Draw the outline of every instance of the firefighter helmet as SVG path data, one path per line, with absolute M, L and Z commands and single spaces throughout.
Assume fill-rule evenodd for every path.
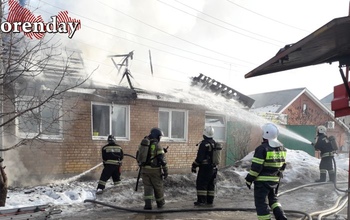
M 161 136 L 165 136 L 164 135 L 163 131 L 159 128 L 152 128 L 150 131 L 150 135 L 148 135 L 152 138 L 155 138 L 160 139 Z
M 268 140 L 272 139 L 276 139 L 278 136 L 279 132 L 277 126 L 271 123 L 267 123 L 262 126 L 263 134 L 263 138 Z
M 327 130 L 327 128 L 325 126 L 321 125 L 317 127 L 317 132 L 321 134 L 326 134 Z
M 279 130 L 277 126 L 275 124 L 271 123 L 267 123 L 262 126 L 263 134 L 263 138 L 268 140 L 269 144 L 271 147 L 275 147 L 282 146 L 282 143 L 277 140 L 277 138 L 279 134 Z
M 108 143 L 112 144 L 116 142 L 115 137 L 113 135 L 109 135 L 107 139 Z
M 214 134 L 214 128 L 211 126 L 206 126 L 203 131 L 203 135 L 209 138 L 212 138 Z

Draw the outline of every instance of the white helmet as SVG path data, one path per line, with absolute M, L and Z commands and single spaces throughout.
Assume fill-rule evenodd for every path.
M 317 132 L 322 134 L 326 134 L 327 130 L 327 128 L 325 126 L 321 125 L 317 127 Z
M 277 126 L 272 123 L 267 123 L 262 126 L 263 135 L 262 136 L 263 138 L 268 140 L 271 147 L 277 147 L 282 146 L 282 143 L 277 140 L 278 134 L 279 136 L 279 131 L 277 127 Z
M 214 134 L 214 128 L 212 126 L 208 126 L 204 128 L 203 135 L 209 138 L 212 138 Z

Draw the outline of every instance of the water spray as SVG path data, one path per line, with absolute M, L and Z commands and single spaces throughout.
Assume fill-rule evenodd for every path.
M 168 92 L 168 93 L 186 103 L 196 104 L 203 106 L 220 114 L 224 114 L 230 117 L 236 118 L 240 120 L 248 123 L 254 126 L 261 126 L 266 123 L 270 123 L 272 122 L 246 109 L 246 106 L 245 106 L 239 102 L 232 99 L 228 100 L 222 96 L 218 96 L 209 92 L 207 92 L 197 88 L 191 87 L 189 91 L 184 90 L 179 93 L 178 91 Z M 289 130 L 283 127 L 284 126 L 277 125 L 280 131 L 280 133 L 299 141 L 312 145 L 310 141 L 300 135 Z M 205 95 L 202 94 L 205 93 Z
M 277 125 L 281 134 L 283 134 L 294 139 L 311 145 L 312 143 L 312 142 L 305 138 L 285 128 Z
M 58 184 L 65 184 L 75 181 L 81 177 L 94 170 L 103 164 L 103 162 L 100 163 L 93 167 L 88 170 L 87 170 L 82 173 L 75 176 L 71 177 L 70 178 L 58 181 Z M 129 154 L 124 154 L 124 156 L 126 156 L 130 157 L 134 159 L 136 159 L 136 157 Z
M 102 162 L 100 163 L 88 170 L 80 174 L 64 180 L 61 180 L 57 183 L 60 184 L 65 184 L 75 181 L 81 177 L 85 175 L 95 169 L 102 165 L 103 164 Z

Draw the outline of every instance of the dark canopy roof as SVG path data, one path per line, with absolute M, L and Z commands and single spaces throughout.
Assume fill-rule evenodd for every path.
M 332 20 L 306 37 L 294 44 L 290 44 L 279 50 L 277 54 L 269 60 L 256 68 L 245 75 L 245 78 L 248 78 L 271 73 L 308 66 L 325 63 L 330 63 L 339 60 L 341 65 L 350 64 L 350 16 L 337 18 Z

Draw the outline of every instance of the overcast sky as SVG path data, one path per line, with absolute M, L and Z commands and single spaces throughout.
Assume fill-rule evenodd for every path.
M 180 87 L 188 85 L 189 77 L 197 76 L 200 72 L 211 77 L 247 95 L 264 92 L 305 87 L 318 98 L 322 98 L 332 92 L 334 86 L 342 83 L 338 68 L 338 63 L 326 64 L 303 68 L 246 79 L 244 75 L 275 55 L 279 49 L 288 44 L 297 42 L 333 19 L 339 17 L 348 16 L 349 6 L 349 0 L 307 0 L 284 1 L 278 0 L 195 0 L 191 1 L 179 0 L 110 0 L 106 1 L 98 0 L 53 1 L 43 0 L 32 0 L 28 2 L 32 9 L 37 8 L 34 13 L 42 16 L 47 20 L 60 11 L 67 10 L 70 16 L 81 20 L 82 28 L 76 32 L 72 39 L 68 39 L 66 34 L 57 35 L 66 47 L 78 47 L 83 53 L 84 60 L 90 71 L 99 66 L 94 78 L 104 82 L 118 84 L 121 78 L 108 55 L 120 55 L 134 51 L 134 58 L 130 64 L 130 70 L 134 78 L 134 85 L 141 87 L 154 87 L 163 85 L 170 82 L 173 87 Z M 149 62 L 149 50 L 151 51 L 154 74 L 152 78 Z M 125 80 L 121 85 L 127 85 Z M 117 63 L 122 59 L 116 58 Z

